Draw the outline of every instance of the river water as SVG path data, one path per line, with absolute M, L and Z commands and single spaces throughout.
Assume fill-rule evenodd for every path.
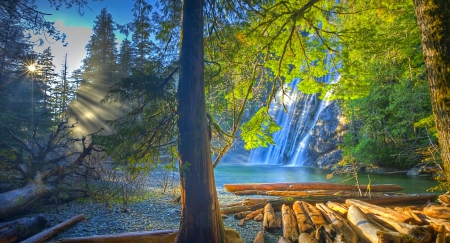
M 287 166 L 274 165 L 258 164 L 220 163 L 214 170 L 216 185 L 218 187 L 223 187 L 223 184 L 244 183 L 261 183 L 284 182 L 327 182 L 349 184 L 355 184 L 355 179 L 351 179 L 344 175 L 335 175 L 330 179 L 326 179 L 326 174 L 332 173 L 318 168 Z M 359 179 L 362 184 L 367 184 L 370 178 L 371 184 L 395 184 L 404 188 L 403 193 L 426 193 L 428 189 L 437 185 L 437 182 L 427 178 L 417 177 L 411 177 L 404 175 L 400 175 L 392 174 L 388 175 L 384 174 L 370 174 L 359 171 Z

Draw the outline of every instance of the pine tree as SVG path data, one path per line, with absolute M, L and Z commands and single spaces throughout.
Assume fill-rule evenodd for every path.
M 118 78 L 125 78 L 131 75 L 131 69 L 133 68 L 134 60 L 131 42 L 127 39 L 126 39 L 122 41 L 118 56 L 118 69 L 117 67 L 118 73 Z
M 148 4 L 146 0 L 136 0 L 134 6 L 133 10 L 133 14 L 134 18 L 132 24 L 132 29 L 133 33 L 132 37 L 133 45 L 135 52 L 135 68 L 142 68 L 152 52 L 152 48 L 155 48 L 153 43 L 150 38 L 152 31 L 152 25 L 151 21 L 149 17 L 152 10 L 152 5 Z
M 50 109 L 53 107 L 56 97 L 52 97 L 53 90 L 53 86 L 56 81 L 56 77 L 59 75 L 55 71 L 55 65 L 53 64 L 53 60 L 54 56 L 52 54 L 50 47 L 48 47 L 40 54 L 37 61 L 38 67 L 38 77 L 40 84 L 43 89 L 44 95 L 43 105 L 48 109 Z
M 94 21 L 95 25 L 93 29 L 94 33 L 91 37 L 91 39 L 86 46 L 87 56 L 83 61 L 84 77 L 88 83 L 101 86 L 111 86 L 113 83 L 113 78 L 116 73 L 116 55 L 117 57 L 116 43 L 114 22 L 111 15 L 107 11 L 105 7 Z
M 115 119 L 122 112 L 119 106 L 104 104 L 101 102 L 106 95 L 109 88 L 112 87 L 117 80 L 117 54 L 115 37 L 114 30 L 115 32 L 114 22 L 111 16 L 104 7 L 96 18 L 95 25 L 93 29 L 94 33 L 86 46 L 87 54 L 86 58 L 83 60 L 82 71 L 83 82 L 77 92 L 77 98 L 70 106 L 71 113 L 75 117 L 79 119 L 80 124 L 78 131 L 85 135 L 99 130 L 103 127 L 106 131 L 110 131 L 110 127 L 104 121 Z

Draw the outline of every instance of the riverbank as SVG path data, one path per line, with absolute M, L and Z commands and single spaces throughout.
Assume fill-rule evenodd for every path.
M 55 236 L 51 240 L 65 238 L 134 232 L 178 229 L 180 221 L 180 204 L 172 201 L 178 194 L 178 173 L 170 174 L 171 181 L 164 192 L 162 185 L 167 184 L 167 172 L 153 172 L 146 178 L 145 187 L 149 192 L 149 196 L 144 200 L 128 205 L 128 211 L 123 211 L 121 205 L 113 204 L 109 206 L 104 203 L 95 202 L 88 200 L 84 202 L 73 202 L 57 205 L 49 205 L 34 209 L 31 213 L 20 217 L 30 217 L 42 213 L 50 222 L 51 226 L 55 225 L 76 215 L 81 214 L 86 215 L 86 220 L 78 223 L 72 227 Z M 322 181 L 343 183 L 344 177 L 335 177 L 331 180 L 326 180 L 324 171 L 319 169 L 295 167 L 222 165 L 215 169 L 217 191 L 219 204 L 224 205 L 239 202 L 246 198 L 267 197 L 254 195 L 242 197 L 226 191 L 222 184 L 242 182 L 270 182 L 279 181 L 283 182 L 298 181 Z M 238 225 L 238 221 L 231 216 L 223 221 L 225 226 L 237 230 L 244 242 L 252 243 L 262 227 L 262 223 L 251 220 L 246 222 L 242 227 Z M 282 234 L 281 228 L 274 232 L 265 234 L 266 243 L 276 243 Z M 421 179 L 412 181 L 407 178 L 406 184 L 412 184 L 419 191 L 419 185 L 425 181 Z M 384 178 L 371 175 L 370 177 L 373 183 L 381 184 Z M 395 184 L 401 176 L 389 176 L 389 182 Z M 352 184 L 355 182 L 346 180 L 345 184 Z M 364 174 L 360 180 L 368 179 Z M 318 173 L 317 177 L 313 177 L 314 173 Z
M 86 220 L 82 221 L 53 237 L 51 240 L 66 238 L 134 232 L 161 230 L 171 230 L 179 228 L 181 211 L 180 204 L 172 201 L 176 195 L 175 191 L 167 190 L 164 193 L 161 185 L 164 178 L 163 173 L 152 173 L 146 182 L 150 196 L 146 199 L 142 201 L 130 204 L 127 211 L 123 211 L 121 205 L 115 204 L 108 206 L 107 204 L 90 201 L 80 202 L 72 202 L 55 205 L 49 205 L 31 209 L 30 213 L 20 217 L 31 217 L 42 213 L 49 221 L 51 227 L 79 214 L 85 214 Z M 252 220 L 247 222 L 242 227 L 238 226 L 238 221 L 231 216 L 223 220 L 225 227 L 231 228 L 237 230 L 245 243 L 252 243 L 262 226 L 262 222 L 257 222 Z M 243 197 L 237 196 L 231 193 L 225 191 L 224 187 L 218 186 L 217 191 L 219 202 L 222 205 L 243 201 Z M 266 243 L 277 242 L 282 233 L 281 228 L 273 233 L 266 235 Z M 257 198 L 261 196 L 249 196 Z

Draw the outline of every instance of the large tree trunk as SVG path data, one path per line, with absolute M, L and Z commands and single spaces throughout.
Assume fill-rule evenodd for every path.
M 38 199 L 50 192 L 46 187 L 41 179 L 41 175 L 42 174 L 38 173 L 34 180 L 30 180 L 26 186 L 10 191 L 0 194 L 0 218 L 7 216 L 22 210 L 34 202 Z
M 47 226 L 48 222 L 46 218 L 42 215 L 37 215 L 39 216 L 28 218 L 24 218 L 20 219 L 10 222 L 0 223 L 0 242 L 3 243 L 16 242 L 27 238 L 39 232 Z
M 180 78 L 178 88 L 178 112 L 179 142 L 178 146 L 182 207 L 180 228 L 176 240 L 178 242 L 218 243 L 226 242 L 225 232 L 222 220 L 215 186 L 207 125 L 206 110 L 204 88 L 203 63 L 204 59 L 203 46 L 203 0 L 183 0 L 183 6 L 181 40 L 180 67 Z
M 420 32 L 423 51 L 426 67 L 426 73 L 431 96 L 432 107 L 436 123 L 439 140 L 440 152 L 448 183 L 450 179 L 450 0 L 414 0 L 415 11 Z

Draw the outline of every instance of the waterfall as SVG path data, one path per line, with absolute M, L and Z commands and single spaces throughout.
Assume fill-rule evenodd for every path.
M 261 148 L 253 149 L 250 153 L 248 160 L 251 163 L 279 165 L 284 165 L 303 166 L 309 158 L 309 150 L 308 145 L 311 131 L 314 127 L 322 110 L 330 103 L 318 98 L 318 94 L 305 94 L 298 90 L 297 86 L 300 80 L 296 79 L 286 86 L 285 92 L 278 92 L 276 100 L 272 101 L 269 111 L 269 113 L 274 119 L 277 124 L 283 128 L 281 130 L 273 134 L 275 145 L 270 145 L 266 148 Z M 323 76 L 320 81 L 327 83 L 337 82 L 340 78 L 339 75 L 330 75 Z

